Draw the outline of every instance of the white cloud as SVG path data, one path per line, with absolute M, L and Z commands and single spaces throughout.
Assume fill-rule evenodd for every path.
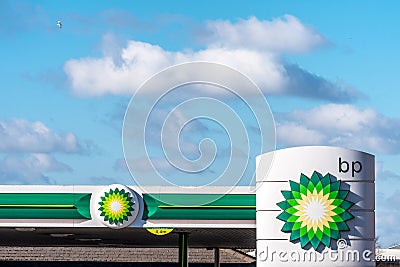
M 240 19 L 235 23 L 225 20 L 211 21 L 207 22 L 206 27 L 209 35 L 207 39 L 211 42 L 211 46 L 234 48 L 245 48 L 255 50 L 278 52 L 301 53 L 308 51 L 313 48 L 327 43 L 327 40 L 311 27 L 305 25 L 298 19 L 291 15 L 285 15 L 281 18 L 277 18 L 271 21 L 261 21 L 254 17 L 250 17 L 248 20 Z
M 295 146 L 300 144 L 305 145 L 309 145 L 322 144 L 326 141 L 326 137 L 318 131 L 313 129 L 310 129 L 302 125 L 300 125 L 294 122 L 290 122 L 283 124 L 278 124 L 277 132 L 278 140 L 283 143 L 287 146 Z
M 136 88 L 148 78 L 162 69 L 168 66 L 173 62 L 168 52 L 157 46 L 146 43 L 130 41 L 127 47 L 120 52 L 121 64 L 116 64 L 112 56 L 106 56 L 98 59 L 94 58 L 74 59 L 67 61 L 64 66 L 64 70 L 68 76 L 71 82 L 72 88 L 76 94 L 80 95 L 99 96 L 109 93 L 114 94 L 132 94 Z
M 351 105 L 337 104 L 327 104 L 308 110 L 297 110 L 282 116 L 277 125 L 277 133 L 278 143 L 284 146 L 307 145 L 326 145 L 341 146 L 374 152 L 391 154 L 400 152 L 400 120 L 386 117 L 372 109 L 362 109 Z
M 63 152 L 68 153 L 79 152 L 81 148 L 75 135 L 71 133 L 60 134 L 53 131 L 40 121 L 31 122 L 21 119 L 15 119 L 8 121 L 0 121 L 0 152 L 7 153 L 18 152 L 37 153 Z
M 284 67 L 272 55 L 244 49 L 230 50 L 222 48 L 209 49 L 196 52 L 189 52 L 185 53 L 164 51 L 161 47 L 141 42 L 129 41 L 127 47 L 121 50 L 121 57 L 122 63 L 118 64 L 111 56 L 106 56 L 98 59 L 92 58 L 70 60 L 65 63 L 64 69 L 70 79 L 73 91 L 78 95 L 99 96 L 109 93 L 114 94 L 131 94 L 148 78 L 165 68 L 169 66 L 184 62 L 199 61 L 211 61 L 225 64 L 229 66 L 235 67 L 256 80 L 263 90 L 267 93 L 279 92 L 287 80 L 285 76 Z M 264 79 L 267 75 L 268 79 Z
M 357 91 L 340 83 L 334 83 L 316 75 L 307 72 L 296 65 L 284 63 L 281 53 L 292 52 L 304 52 L 324 43 L 324 38 L 312 29 L 304 25 L 295 17 L 287 15 L 284 19 L 277 19 L 273 21 L 260 21 L 253 17 L 248 20 L 241 20 L 235 24 L 221 21 L 208 22 L 207 27 L 213 32 L 206 49 L 195 51 L 188 51 L 174 52 L 165 50 L 159 46 L 131 40 L 117 54 L 115 40 L 109 35 L 105 35 L 103 47 L 107 48 L 103 57 L 97 58 L 90 57 L 78 59 L 71 59 L 64 63 L 64 70 L 70 82 L 72 91 L 77 95 L 84 96 L 101 96 L 107 94 L 119 94 L 132 95 L 139 86 L 148 78 L 165 68 L 179 63 L 197 61 L 210 61 L 228 65 L 242 72 L 254 80 L 265 94 L 284 94 L 346 102 L 361 97 Z M 247 89 L 243 88 L 241 93 L 245 94 Z
M 46 173 L 51 172 L 58 172 L 71 171 L 72 169 L 67 165 L 58 161 L 50 155 L 46 154 L 30 154 L 23 156 L 7 156 L 0 160 L 0 179 L 1 183 L 6 184 L 45 184 L 54 183 L 54 180 L 47 176 Z
M 1 164 L 3 171 L 5 170 L 10 171 L 18 169 L 24 169 L 29 172 L 35 170 L 32 172 L 38 172 L 61 171 L 71 171 L 70 167 L 64 164 L 59 162 L 51 156 L 47 154 L 34 153 L 24 157 L 12 156 L 8 156 L 4 158 Z

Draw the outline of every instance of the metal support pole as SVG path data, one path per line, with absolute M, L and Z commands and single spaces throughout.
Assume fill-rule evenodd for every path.
M 214 267 L 220 267 L 220 252 L 219 248 L 214 248 Z
M 188 261 L 188 233 L 179 233 L 179 267 L 187 267 L 189 266 Z

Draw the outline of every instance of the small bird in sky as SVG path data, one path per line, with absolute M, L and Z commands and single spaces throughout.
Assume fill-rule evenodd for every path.
M 57 26 L 61 29 L 62 28 L 62 24 L 60 20 L 57 21 Z

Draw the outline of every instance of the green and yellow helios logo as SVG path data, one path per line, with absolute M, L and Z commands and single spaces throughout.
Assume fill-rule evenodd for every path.
M 309 243 L 316 250 L 322 244 L 327 247 L 331 247 L 332 240 L 337 240 L 341 238 L 341 232 L 350 230 L 346 222 L 355 217 L 348 211 L 354 204 L 353 202 L 346 200 L 350 190 L 341 190 L 341 181 L 337 179 L 329 173 L 324 176 L 315 171 L 310 178 L 301 173 L 300 183 L 289 180 L 291 191 L 281 191 L 285 200 L 276 204 L 283 210 L 276 218 L 285 222 L 281 230 L 283 232 L 290 233 L 290 242 L 300 242 L 302 248 L 305 248 Z
M 108 221 L 111 225 L 112 224 L 124 223 L 124 221 L 128 221 L 128 217 L 133 215 L 132 214 L 134 202 L 132 202 L 132 197 L 128 196 L 130 194 L 123 189 L 114 188 L 116 189 L 111 189 L 107 192 L 104 192 L 104 194 L 101 198 L 102 201 L 98 203 L 100 207 L 98 208 L 101 212 L 100 216 L 104 217 L 104 221 Z
M 127 227 L 137 220 L 140 210 L 141 204 L 137 193 L 128 187 L 120 184 L 112 184 L 103 188 L 92 194 L 91 199 L 91 215 L 96 221 L 108 227 L 116 229 Z

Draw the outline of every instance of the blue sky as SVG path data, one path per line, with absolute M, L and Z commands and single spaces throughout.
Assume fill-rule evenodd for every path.
M 85 184 L 134 183 L 124 164 L 121 137 L 123 117 L 131 96 L 143 81 L 164 68 L 187 61 L 198 60 L 212 61 L 228 65 L 242 72 L 257 83 L 268 101 L 276 121 L 277 148 L 304 145 L 336 145 L 366 151 L 376 155 L 377 234 L 384 247 L 400 241 L 400 235 L 393 232 L 400 218 L 400 119 L 398 103 L 398 70 L 400 39 L 397 27 L 398 1 L 222 1 L 208 4 L 190 1 L 101 1 L 88 1 L 0 1 L 1 96 L 0 101 L 0 179 L 3 184 Z M 189 148 L 205 137 L 213 138 L 220 147 L 217 167 L 206 174 L 212 176 L 226 161 L 225 150 L 228 146 L 223 129 L 209 121 L 199 121 L 187 129 L 187 135 L 182 140 Z M 245 109 L 233 99 L 214 94 L 212 87 L 206 94 L 224 101 L 247 119 Z M 159 128 L 165 111 L 175 101 L 169 100 L 156 115 L 152 130 Z M 192 160 L 198 157 L 198 150 L 187 150 L 185 155 Z M 199 91 L 188 88 L 186 98 Z M 161 152 L 151 147 L 154 157 L 159 157 Z M 162 171 L 167 175 L 177 175 L 167 168 Z M 56 26 L 58 19 L 64 24 L 61 30 Z

